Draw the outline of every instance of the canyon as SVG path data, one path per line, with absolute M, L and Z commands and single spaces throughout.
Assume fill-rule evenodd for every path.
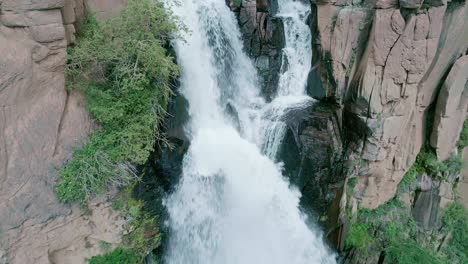
M 468 162 L 467 149 L 459 149 L 458 144 L 468 110 L 468 7 L 466 1 L 428 0 L 297 0 L 309 8 L 303 15 L 310 28 L 312 53 L 300 58 L 310 62 L 304 94 L 313 98 L 313 104 L 284 112 L 284 132 L 274 160 L 282 163 L 285 177 L 301 192 L 300 205 L 312 221 L 319 222 L 333 248 L 342 250 L 350 227 L 347 211 L 354 215 L 360 210 L 379 208 L 394 198 L 404 177 L 416 162 L 418 154 L 426 147 L 434 149 L 438 162 L 446 161 L 453 155 L 461 155 Z M 89 204 L 89 212 L 77 205 L 61 204 L 55 196 L 54 186 L 58 179 L 56 171 L 98 126 L 88 115 L 84 95 L 66 88 L 67 47 L 73 46 L 85 14 L 92 11 L 99 21 L 117 14 L 126 4 L 126 0 L 0 0 L 0 263 L 83 263 L 85 259 L 101 253 L 100 245 L 103 241 L 115 246 L 121 243 L 125 218 L 110 208 L 117 189 L 96 197 Z M 278 14 L 281 7 L 276 0 L 225 0 L 237 20 L 244 51 L 258 74 L 261 94 L 266 103 L 272 103 L 280 92 L 281 76 L 294 66 L 282 50 L 288 45 L 286 24 Z M 443 209 L 459 198 L 467 207 L 468 177 L 465 170 L 444 180 L 431 179 L 428 175 L 418 175 L 418 183 L 402 196 L 419 226 L 429 228 L 440 226 L 440 216 Z M 182 124 L 169 124 L 167 133 L 172 141 L 188 143 Z M 380 251 L 365 257 L 358 252 L 348 258 L 348 263 L 379 263 Z M 238 124 L 246 110 L 234 107 L 235 103 L 226 103 L 228 112 Z M 210 143 L 203 137 L 195 142 L 194 153 Z M 241 142 L 229 131 L 221 130 L 227 141 Z M 179 247 L 175 243 L 170 248 L 190 251 L 194 249 Z M 191 122 L 201 124 L 206 120 L 202 118 Z M 453 189 L 458 184 L 458 195 Z

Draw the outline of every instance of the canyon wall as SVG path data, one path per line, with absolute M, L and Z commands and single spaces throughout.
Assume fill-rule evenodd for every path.
M 0 0 L 0 73 L 0 263 L 83 263 L 86 258 L 100 253 L 100 242 L 120 243 L 123 221 L 110 208 L 110 204 L 105 197 L 98 198 L 90 203 L 89 211 L 84 211 L 77 206 L 70 206 L 59 203 L 54 192 L 54 186 L 57 179 L 57 168 L 71 156 L 73 149 L 85 140 L 94 127 L 84 107 L 83 97 L 78 93 L 67 91 L 65 85 L 65 71 L 67 47 L 75 42 L 75 28 L 84 18 L 87 9 L 96 7 L 100 18 L 113 14 L 125 1 L 41 0 Z
M 458 155 L 458 142 L 468 110 L 468 5 L 466 1 L 428 0 L 424 1 L 396 0 L 311 0 L 310 26 L 313 36 L 312 68 L 308 78 L 307 93 L 318 101 L 314 107 L 303 113 L 299 122 L 289 126 L 280 160 L 284 162 L 287 176 L 302 192 L 302 206 L 321 222 L 331 243 L 339 249 L 343 249 L 349 226 L 349 217 L 354 218 L 360 209 L 374 209 L 385 204 L 396 196 L 399 184 L 412 166 L 421 150 L 433 148 L 439 162 Z M 454 184 L 459 181 L 460 200 L 466 204 L 466 181 L 468 177 L 465 171 L 464 176 L 459 173 L 447 175 L 445 180 L 431 179 L 426 174 L 418 175 L 418 182 L 407 188 L 398 198 L 406 207 L 402 213 L 416 221 L 422 230 L 440 227 L 440 210 L 455 200 Z M 251 52 L 251 43 L 258 43 L 258 31 L 248 29 L 261 27 L 251 22 L 261 17 L 275 18 L 276 0 L 244 0 L 234 9 L 239 15 L 239 21 L 246 45 L 246 50 L 256 62 L 262 56 Z M 378 263 L 380 252 L 373 252 L 368 260 L 363 257 L 367 248 L 363 252 L 355 254 L 348 259 L 352 263 Z M 275 42 L 280 49 L 284 43 Z M 444 243 L 445 238 L 434 243 Z M 263 42 L 274 41 L 271 37 Z
M 430 140 L 431 144 L 436 150 L 438 159 L 442 161 L 447 159 L 455 149 L 467 112 L 467 84 L 466 56 L 468 45 L 468 8 L 465 1 L 401 1 L 327 1 L 317 0 L 313 5 L 314 18 L 311 25 L 315 35 L 313 62 L 315 66 L 309 77 L 309 92 L 318 99 L 330 99 L 341 105 L 343 113 L 343 128 L 346 133 L 349 155 L 362 164 L 358 177 L 356 196 L 361 207 L 376 208 L 394 197 L 398 184 L 414 162 L 424 143 Z

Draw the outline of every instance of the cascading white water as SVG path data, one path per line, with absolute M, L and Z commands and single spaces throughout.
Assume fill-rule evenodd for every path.
M 189 103 L 190 120 L 186 130 L 192 142 L 183 160 L 183 174 L 175 191 L 164 201 L 169 213 L 170 234 L 165 262 L 171 264 L 230 264 L 259 263 L 335 263 L 334 257 L 326 248 L 319 233 L 307 226 L 305 217 L 298 208 L 300 193 L 290 186 L 281 173 L 281 168 L 259 150 L 257 139 L 263 137 L 256 120 L 268 106 L 260 96 L 254 67 L 243 51 L 236 19 L 227 7 L 224 0 L 167 0 L 167 4 L 189 29 L 183 40 L 176 42 L 175 47 L 182 72 L 180 90 Z
M 280 77 L 278 91 L 278 96 L 298 96 L 307 94 L 305 89 L 309 72 L 311 67 L 312 49 L 312 40 L 310 28 L 307 24 L 307 20 L 311 10 L 308 1 L 294 0 L 277 0 L 279 8 L 278 14 L 275 15 L 281 18 L 284 24 L 285 38 L 286 43 L 283 50 L 284 58 L 282 67 L 284 72 Z
M 312 51 L 311 34 L 309 26 L 307 24 L 307 19 L 310 13 L 310 6 L 306 3 L 309 1 L 287 0 L 278 0 L 278 4 L 279 10 L 276 16 L 281 18 L 284 24 L 285 38 L 285 46 L 283 50 L 282 74 L 280 76 L 277 94 L 272 103 L 264 107 L 260 125 L 262 133 L 260 144 L 263 152 L 271 158 L 275 159 L 287 129 L 287 126 L 283 119 L 286 113 L 293 108 L 304 108 L 310 106 L 314 101 L 306 95 L 306 85 L 308 76 L 311 66 Z

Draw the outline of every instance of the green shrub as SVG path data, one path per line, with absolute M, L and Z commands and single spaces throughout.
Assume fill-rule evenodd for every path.
M 439 173 L 444 173 L 448 171 L 448 169 L 447 165 L 443 163 L 438 161 L 436 156 L 434 152 L 432 150 L 428 149 L 423 149 L 419 154 L 416 162 L 422 166 L 427 174 L 434 176 L 438 174 Z
M 442 217 L 442 221 L 445 227 L 451 232 L 452 236 L 446 248 L 444 248 L 444 252 L 451 263 L 458 264 L 463 264 L 468 263 L 468 210 L 461 204 L 457 202 L 453 203 L 447 208 Z
M 442 162 L 438 161 L 436 155 L 432 149 L 428 146 L 425 146 L 418 155 L 415 163 L 413 166 L 416 173 L 417 171 L 417 175 L 425 173 L 434 178 L 439 175 L 444 177 L 451 173 L 457 173 L 461 170 L 463 166 L 463 162 L 460 155 L 451 155 L 449 159 Z
M 386 250 L 386 259 L 390 259 L 386 263 L 403 264 L 441 264 L 443 263 L 440 259 L 434 252 L 427 249 L 421 246 L 414 240 L 408 240 L 398 239 L 391 242 L 389 246 Z
M 397 194 L 401 194 L 409 190 L 409 187 L 417 182 L 417 177 L 423 173 L 424 173 L 424 169 L 420 167 L 416 162 L 408 171 L 398 185 Z
M 237 8 L 241 6 L 242 2 L 242 0 L 232 0 L 233 6 Z
M 90 264 L 134 264 L 141 263 L 142 260 L 141 257 L 135 254 L 130 250 L 122 248 L 119 247 L 112 251 L 103 255 L 97 256 L 92 257 L 89 261 Z
M 178 68 L 163 47 L 175 36 L 177 24 L 159 1 L 145 0 L 130 0 L 127 6 L 120 15 L 100 24 L 91 16 L 83 25 L 75 47 L 69 50 L 67 73 L 68 87 L 72 89 L 81 89 L 86 94 L 88 111 L 101 128 L 93 135 L 83 147 L 75 152 L 73 157 L 60 171 L 61 180 L 56 187 L 58 198 L 64 202 L 79 202 L 84 205 L 92 195 L 104 192 L 111 186 L 120 186 L 128 184 L 135 176 L 131 165 L 144 164 L 156 144 L 166 142 L 159 126 L 165 115 L 168 101 L 171 94 L 170 82 L 178 73 Z
M 467 146 L 468 146 L 468 120 L 465 120 L 462 131 L 461 132 L 459 141 L 458 145 L 460 150 L 461 150 Z
M 383 235 L 384 238 L 387 243 L 391 243 L 398 242 L 398 241 L 407 237 L 407 234 L 405 234 L 405 228 L 401 223 L 391 222 L 386 225 L 384 230 Z
M 400 223 L 392 222 L 385 226 L 383 236 L 385 247 L 384 247 L 386 263 L 405 264 L 439 264 L 445 263 L 443 258 L 436 253 L 437 252 L 419 242 L 410 236 L 413 236 L 412 228 Z
M 368 224 L 352 224 L 350 227 L 345 243 L 347 248 L 365 249 L 373 243 L 373 238 L 369 235 L 369 231 L 370 227 Z

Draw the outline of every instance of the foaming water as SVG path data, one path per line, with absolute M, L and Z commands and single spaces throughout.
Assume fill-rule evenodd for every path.
M 285 38 L 285 46 L 283 50 L 282 74 L 280 75 L 277 94 L 272 103 L 263 108 L 263 111 L 259 126 L 262 132 L 260 144 L 263 152 L 271 158 L 275 160 L 279 149 L 287 131 L 287 126 L 284 117 L 292 108 L 305 108 L 311 105 L 313 102 L 312 98 L 306 96 L 306 87 L 308 75 L 311 67 L 312 50 L 311 43 L 311 32 L 307 22 L 308 17 L 310 13 L 310 7 L 305 1 L 293 0 L 278 0 L 279 9 L 276 16 L 281 18 L 284 24 Z
M 307 20 L 310 14 L 310 6 L 305 1 L 297 0 L 278 0 L 279 12 L 275 15 L 281 18 L 284 24 L 285 38 L 286 43 L 283 52 L 284 56 L 282 68 L 284 73 L 280 77 L 278 91 L 278 96 L 305 95 L 305 90 L 308 74 L 311 68 L 312 48 L 312 42 L 311 31 L 307 23 Z
M 189 29 L 183 40 L 174 43 L 182 73 L 180 90 L 189 103 L 190 120 L 186 127 L 191 143 L 183 162 L 183 174 L 175 191 L 164 201 L 169 213 L 170 234 L 165 262 L 171 264 L 199 264 L 290 263 L 335 263 L 334 256 L 328 251 L 321 238 L 321 234 L 307 226 L 305 217 L 298 208 L 300 193 L 289 185 L 288 181 L 282 176 L 280 168 L 261 146 L 268 129 L 258 128 L 269 111 L 276 112 L 275 104 L 294 106 L 300 96 L 299 104 L 311 100 L 302 94 L 286 95 L 267 105 L 260 95 L 255 69 L 243 51 L 236 19 L 223 0 L 167 0 L 167 4 Z

